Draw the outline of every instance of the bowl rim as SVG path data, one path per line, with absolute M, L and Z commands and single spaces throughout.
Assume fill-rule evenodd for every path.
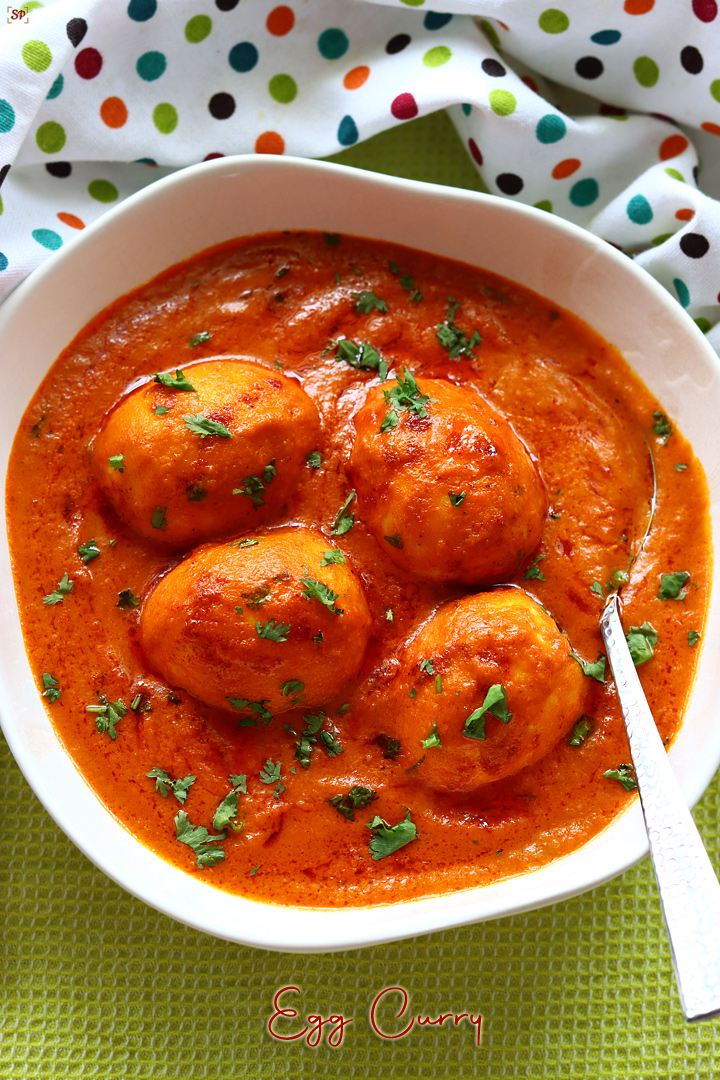
M 578 851 L 588 853 L 585 871 L 566 881 L 562 871 L 578 852 L 560 858 L 536 870 L 483 886 L 407 901 L 356 908 L 300 908 L 269 904 L 228 894 L 166 863 L 133 837 L 96 797 L 61 745 L 33 683 L 34 705 L 26 699 L 18 705 L 8 684 L 8 670 L 0 666 L 0 722 L 14 758 L 38 798 L 62 830 L 98 868 L 137 898 L 187 925 L 227 940 L 272 950 L 315 953 L 367 946 L 517 913 L 558 902 L 605 883 L 642 859 L 649 852 L 638 799 Z M 161 204 L 226 181 L 259 185 L 273 176 L 287 182 L 331 184 L 354 194 L 409 200 L 420 208 L 459 212 L 472 206 L 478 214 L 509 215 L 535 231 L 570 241 L 578 253 L 606 263 L 628 281 L 635 279 L 718 377 L 720 360 L 678 302 L 653 278 L 604 241 L 569 222 L 536 209 L 495 196 L 351 169 L 345 166 L 299 158 L 238 155 L 196 164 L 155 181 L 107 212 L 20 284 L 0 307 L 0 338 L 16 330 L 41 296 L 94 252 L 121 236 L 127 222 L 152 209 L 165 214 Z M 720 762 L 720 733 L 708 736 L 710 750 L 680 782 L 691 807 L 706 789 Z M 72 794 L 87 809 L 93 805 L 106 816 L 99 828 L 86 829 L 76 810 L 69 810 L 62 789 L 73 773 L 91 797 L 83 797 L 76 782 Z M 610 830 L 623 831 L 623 854 L 608 862 L 606 836 Z M 37 738 L 31 747 L 22 732 L 32 723 L 47 751 L 38 757 Z M 0 578 L 6 579 L 10 558 L 5 535 L 0 552 Z M 45 765 L 49 755 L 58 768 L 58 779 L 49 782 Z M 518 879 L 532 884 L 525 895 L 517 887 Z M 165 884 L 157 884 L 157 863 L 163 868 Z M 277 912 L 290 913 L 282 926 L 278 926 Z M 212 910 L 208 910 L 208 893 L 213 893 Z M 143 275 L 133 288 L 150 279 Z M 421 235 L 416 246 L 425 251 Z M 182 260 L 174 258 L 165 267 Z

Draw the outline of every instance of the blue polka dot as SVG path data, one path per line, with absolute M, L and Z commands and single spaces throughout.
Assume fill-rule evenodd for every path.
M 258 61 L 259 55 L 257 48 L 251 42 L 242 42 L 233 46 L 229 54 L 228 59 L 231 66 L 235 71 L 242 73 L 251 71 L 256 65 Z
M 621 38 L 621 32 L 616 30 L 603 30 L 592 35 L 590 40 L 596 44 L 608 46 L 617 43 Z
M 0 252 L 0 272 L 4 271 L 8 265 L 8 261 L 7 257 L 4 253 Z
M 63 241 L 59 234 L 52 230 L 48 229 L 36 229 L 32 231 L 32 238 L 42 246 L 50 250 L 54 251 L 62 247 Z
M 590 205 L 596 201 L 599 195 L 599 187 L 597 181 L 591 178 L 587 178 L 579 181 L 572 186 L 569 195 L 570 200 L 575 206 L 582 207 Z
M 5 100 L 0 98 L 0 132 L 3 133 L 9 132 L 14 126 L 16 118 L 14 108 Z
M 357 127 L 355 122 L 351 116 L 345 115 L 339 124 L 337 136 L 339 143 L 344 146 L 350 146 L 357 142 L 359 136 Z
M 127 11 L 128 16 L 135 21 L 142 22 L 149 20 L 155 15 L 157 8 L 157 0 L 130 0 Z
M 432 31 L 440 29 L 448 24 L 453 18 L 453 14 L 439 13 L 428 11 L 424 18 L 424 25 L 425 29 Z
M 467 103 L 463 103 L 461 107 L 463 112 L 465 116 L 470 116 L 472 109 L 472 105 Z
M 687 308 L 690 303 L 690 294 L 687 286 L 680 278 L 673 279 L 673 284 L 676 290 L 679 301 L 683 308 Z
M 64 78 L 62 74 L 59 74 L 55 80 L 46 96 L 46 99 L 52 100 L 58 97 L 62 92 L 64 85 Z
M 349 41 L 346 34 L 340 29 L 335 28 L 331 28 L 322 32 L 318 39 L 318 48 L 321 54 L 325 59 L 332 60 L 338 59 L 346 53 L 349 47 Z
M 626 210 L 627 214 L 631 221 L 637 224 L 642 225 L 649 223 L 653 218 L 653 211 L 647 199 L 642 194 L 637 194 L 631 198 L 627 205 Z
M 549 144 L 557 142 L 566 135 L 567 129 L 565 122 L 562 117 L 556 114 L 547 114 L 538 121 L 535 133 L 538 141 L 544 144 Z
M 139 77 L 145 81 L 154 81 L 162 76 L 167 68 L 167 60 L 163 53 L 156 51 L 149 51 L 139 57 L 136 64 L 136 70 Z

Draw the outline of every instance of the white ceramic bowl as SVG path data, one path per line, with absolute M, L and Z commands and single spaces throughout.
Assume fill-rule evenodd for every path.
M 720 412 L 720 362 L 688 316 L 663 288 L 605 242 L 551 215 L 494 197 L 391 178 L 315 162 L 288 158 L 237 157 L 197 165 L 151 185 L 99 220 L 36 272 L 0 308 L 3 392 L 0 396 L 0 457 L 5 472 L 14 433 L 38 384 L 61 350 L 101 308 L 173 264 L 229 238 L 285 228 L 323 230 L 383 239 L 481 266 L 521 283 L 581 317 L 621 351 L 691 442 L 708 475 L 715 539 L 720 530 L 720 447 L 716 419 Z M 480 888 L 388 906 L 345 910 L 282 908 L 227 895 L 167 864 L 137 842 L 101 805 L 60 745 L 39 698 L 26 657 L 18 619 L 6 537 L 0 549 L 0 718 L 13 754 L 34 791 L 60 827 L 99 868 L 139 898 L 176 919 L 219 937 L 274 950 L 316 952 L 368 945 L 527 910 L 580 893 L 621 873 L 648 853 L 638 801 L 602 833 L 578 851 L 536 871 Z M 699 672 L 682 729 L 670 752 L 671 760 L 689 804 L 697 802 L 720 762 L 720 576 L 713 587 Z

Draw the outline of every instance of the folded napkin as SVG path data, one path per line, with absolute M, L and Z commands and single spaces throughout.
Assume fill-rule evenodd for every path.
M 720 63 L 718 0 L 574 0 L 549 8 L 546 0 L 432 0 L 432 11 L 425 0 L 294 0 L 280 5 L 261 0 L 34 0 L 8 10 L 0 43 L 0 298 L 108 208 L 163 175 L 192 163 L 230 154 L 268 153 L 323 157 L 419 116 L 446 108 L 489 192 L 563 216 L 609 241 L 632 257 L 674 295 L 720 352 Z

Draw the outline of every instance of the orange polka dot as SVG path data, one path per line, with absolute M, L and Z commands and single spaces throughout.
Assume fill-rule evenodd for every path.
M 709 122 L 705 122 L 700 125 L 702 130 L 715 135 L 720 135 L 720 125 L 713 123 Z
M 59 212 L 57 216 L 60 221 L 70 227 L 77 229 L 83 229 L 85 226 L 84 222 L 79 218 L 72 214 L 64 212 Z
M 349 71 L 345 76 L 343 82 L 344 87 L 349 90 L 354 90 L 360 88 L 367 80 L 370 74 L 370 68 L 364 64 Z
M 678 220 L 684 221 L 688 221 L 693 218 L 695 213 L 694 209 L 690 208 L 684 208 L 676 211 L 675 216 Z
M 510 27 L 498 19 L 497 21 L 499 26 L 504 30 L 509 32 Z
M 631 15 L 642 15 L 648 13 L 654 6 L 655 0 L 625 0 L 624 7 L 625 12 Z
M 124 102 L 119 97 L 108 97 L 102 104 L 100 108 L 100 115 L 103 121 L 108 127 L 116 129 L 123 127 L 128 118 L 128 111 Z
M 552 171 L 553 178 L 558 179 L 562 179 L 571 175 L 579 169 L 581 165 L 580 159 L 570 158 L 562 161 L 557 164 Z
M 679 134 L 675 134 L 668 137 L 663 141 L 659 149 L 659 158 L 664 161 L 681 154 L 689 145 L 687 138 Z
M 283 154 L 285 149 L 285 144 L 283 138 L 279 133 L 272 131 L 265 131 L 257 139 L 255 145 L 255 152 L 261 154 Z
M 273 9 L 269 14 L 266 21 L 266 27 L 269 32 L 275 36 L 284 36 L 292 30 L 294 25 L 295 19 L 294 13 L 290 7 L 282 5 Z
M 533 78 L 529 76 L 522 76 L 522 82 L 530 88 L 533 92 L 537 94 L 539 93 L 537 84 Z

